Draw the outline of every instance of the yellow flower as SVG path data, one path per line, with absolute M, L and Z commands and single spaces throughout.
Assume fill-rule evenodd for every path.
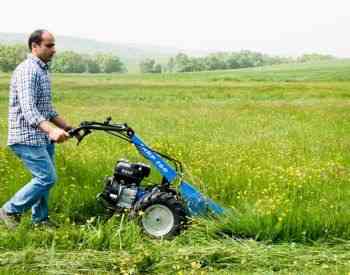
M 191 265 L 192 268 L 195 269 L 200 269 L 201 268 L 201 264 L 198 262 L 192 262 Z

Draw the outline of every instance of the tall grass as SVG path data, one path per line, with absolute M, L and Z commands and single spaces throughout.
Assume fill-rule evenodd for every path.
M 292 67 L 281 68 L 274 73 L 274 67 L 263 70 L 244 70 L 236 72 L 185 74 L 157 76 L 117 75 L 85 76 L 53 75 L 55 105 L 60 114 L 75 125 L 84 120 L 102 120 L 111 115 L 114 121 L 128 123 L 151 147 L 180 159 L 185 165 L 187 179 L 197 186 L 205 193 L 227 208 L 228 215 L 217 220 L 202 220 L 182 237 L 177 239 L 175 247 L 185 246 L 188 238 L 195 238 L 198 243 L 205 243 L 198 251 L 204 251 L 209 243 L 226 239 L 239 238 L 278 242 L 284 241 L 308 243 L 321 240 L 349 239 L 350 204 L 349 183 L 350 140 L 349 79 L 342 78 L 350 67 L 347 62 L 327 67 L 315 66 L 313 72 L 308 66 L 299 68 L 307 77 L 306 82 L 296 78 Z M 20 249 L 41 247 L 70 250 L 74 249 L 123 250 L 134 251 L 136 243 L 145 242 L 136 223 L 119 218 L 104 225 L 98 221 L 102 210 L 95 200 L 95 195 L 103 189 L 103 177 L 111 175 L 116 159 L 127 158 L 133 161 L 144 161 L 129 144 L 102 133 L 96 133 L 89 136 L 78 148 L 73 141 L 57 146 L 57 166 L 59 181 L 53 190 L 50 205 L 52 215 L 64 225 L 62 231 L 40 235 L 35 232 L 27 231 L 29 224 L 23 224 L 23 231 L 13 232 L 1 232 L 0 249 Z M 6 201 L 30 176 L 6 146 L 7 94 L 8 76 L 1 76 L 0 81 L 0 204 Z M 160 175 L 153 171 L 148 181 L 157 183 L 160 179 Z M 235 261 L 232 255 L 220 255 L 229 262 Z M 316 67 L 323 72 L 318 80 Z M 156 257 L 166 257 L 160 249 Z M 32 257 L 40 257 L 40 253 Z M 277 78 L 271 78 L 275 73 Z

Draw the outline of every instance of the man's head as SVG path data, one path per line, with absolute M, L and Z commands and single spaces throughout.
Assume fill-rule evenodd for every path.
M 39 58 L 44 62 L 46 63 L 50 61 L 55 53 L 56 53 L 55 46 L 55 40 L 52 34 L 45 30 L 36 30 L 31 34 L 29 39 L 28 42 L 28 46 L 31 53 Z

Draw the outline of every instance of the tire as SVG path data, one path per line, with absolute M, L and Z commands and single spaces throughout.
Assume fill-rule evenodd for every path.
M 173 194 L 164 192 L 154 192 L 147 195 L 135 204 L 134 210 L 138 214 L 143 231 L 148 235 L 155 238 L 170 238 L 179 234 L 185 226 L 187 220 L 186 216 L 186 212 L 183 205 Z

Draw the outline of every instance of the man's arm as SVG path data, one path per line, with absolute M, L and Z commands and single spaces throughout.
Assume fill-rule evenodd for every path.
M 39 112 L 36 106 L 34 97 L 38 84 L 38 75 L 36 71 L 31 68 L 26 68 L 21 71 L 17 77 L 18 100 L 25 119 L 32 127 L 38 127 L 40 123 L 46 120 Z
M 48 134 L 50 139 L 54 141 L 59 143 L 64 141 L 68 139 L 69 135 L 66 131 L 55 127 L 44 117 L 40 113 L 37 109 L 34 98 L 35 91 L 37 88 L 38 75 L 31 67 L 20 72 L 18 84 L 18 95 L 19 103 L 21 107 L 23 114 L 25 118 L 32 127 L 38 128 Z

